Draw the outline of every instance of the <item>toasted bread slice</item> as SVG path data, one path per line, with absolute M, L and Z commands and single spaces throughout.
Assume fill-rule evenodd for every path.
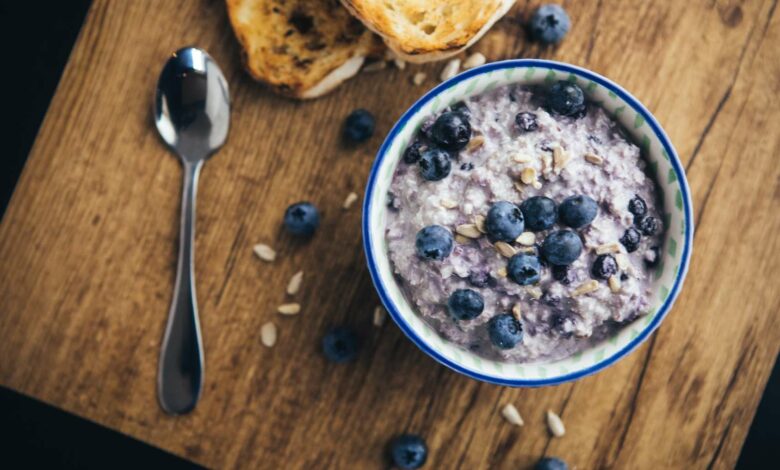
M 516 0 L 341 0 L 342 4 L 364 23 L 368 28 L 379 34 L 398 57 L 405 60 L 418 63 L 444 59 L 458 53 L 473 44 L 497 21 L 512 7 Z
M 256 79 L 265 83 L 281 94 L 302 99 L 314 98 L 323 95 L 357 73 L 367 56 L 381 55 L 384 48 L 379 38 L 366 28 L 335 0 L 226 0 L 228 12 L 233 29 L 243 49 L 243 59 L 248 72 Z

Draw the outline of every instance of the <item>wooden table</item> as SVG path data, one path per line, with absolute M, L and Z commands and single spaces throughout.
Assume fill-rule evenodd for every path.
M 540 49 L 526 40 L 520 24 L 531 6 L 522 2 L 475 47 L 493 60 L 512 57 L 548 57 L 588 67 L 624 85 L 651 109 L 669 133 L 685 165 L 693 194 L 697 228 L 693 261 L 683 293 L 662 328 L 638 351 L 608 370 L 575 383 L 541 389 L 511 389 L 479 383 L 453 373 L 418 351 L 392 324 L 373 328 L 370 315 L 377 301 L 362 257 L 359 210 L 342 211 L 340 205 L 349 191 L 362 192 L 373 155 L 392 123 L 434 80 L 442 64 L 362 74 L 322 100 L 300 103 L 276 97 L 251 81 L 240 69 L 239 53 L 221 1 L 97 1 L 93 4 L 0 229 L 0 384 L 208 466 L 260 468 L 373 468 L 385 466 L 382 449 L 392 435 L 406 430 L 424 435 L 432 451 L 427 468 L 526 468 L 544 454 L 561 456 L 578 468 L 727 468 L 734 465 L 780 345 L 779 239 L 780 225 L 780 20 L 775 1 L 634 1 L 566 2 L 574 27 L 560 48 Z M 181 168 L 156 137 L 151 118 L 151 98 L 159 69 L 171 51 L 187 43 L 205 47 L 223 66 L 233 91 L 233 125 L 228 145 L 204 168 L 199 199 L 196 270 L 207 366 L 204 397 L 193 415 L 175 418 L 164 415 L 156 404 L 155 381 L 158 352 L 174 279 Z M 319 339 L 329 324 L 352 324 L 365 339 L 361 356 L 354 365 L 332 365 L 319 354 Z M 284 207 L 302 198 L 316 202 L 323 212 L 323 224 L 311 243 L 296 243 L 279 230 Z M 342 119 L 357 106 L 375 112 L 379 128 L 368 144 L 347 148 L 338 143 Z M 281 319 L 275 311 L 290 275 L 304 269 L 301 316 Z M 543 422 L 546 409 L 558 411 L 569 430 L 564 438 L 550 438 Z M 259 327 L 271 319 L 280 326 L 279 342 L 271 349 L 260 345 Z M 260 241 L 275 246 L 281 254 L 273 265 L 258 261 L 250 247 Z M 523 428 L 508 426 L 498 411 L 508 402 L 516 404 L 527 422 Z M 411 85 L 410 76 L 421 69 L 431 77 L 422 88 Z

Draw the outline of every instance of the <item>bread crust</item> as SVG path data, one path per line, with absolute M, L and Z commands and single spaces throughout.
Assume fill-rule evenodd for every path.
M 354 18 L 335 0 L 226 0 L 228 14 L 233 30 L 242 50 L 241 55 L 244 67 L 253 78 L 264 83 L 277 93 L 299 99 L 309 99 L 318 97 L 331 91 L 344 81 L 357 73 L 366 57 L 381 56 L 384 50 L 381 40 Z
M 456 2 L 445 0 L 393 0 L 389 2 L 382 0 L 341 0 L 342 4 L 368 28 L 382 37 L 386 45 L 400 58 L 409 62 L 420 63 L 445 59 L 458 53 L 472 45 L 497 21 L 506 14 L 516 0 L 463 0 Z

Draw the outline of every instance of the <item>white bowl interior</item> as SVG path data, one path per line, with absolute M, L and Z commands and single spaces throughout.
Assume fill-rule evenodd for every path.
M 690 223 L 690 203 L 682 169 L 668 140 L 648 111 L 621 89 L 602 77 L 584 70 L 555 62 L 522 60 L 491 64 L 467 72 L 441 85 L 422 98 L 398 123 L 381 149 L 373 170 L 373 187 L 369 185 L 365 209 L 368 231 L 367 248 L 375 262 L 373 275 L 383 301 L 393 317 L 405 331 L 420 347 L 446 365 L 476 378 L 511 385 L 538 385 L 575 379 L 605 367 L 637 346 L 658 324 L 669 308 L 681 286 L 690 253 L 692 230 Z M 417 315 L 394 278 L 388 256 L 384 233 L 387 212 L 386 197 L 394 171 L 404 151 L 424 119 L 467 97 L 483 93 L 497 87 L 513 83 L 534 84 L 551 83 L 558 80 L 571 80 L 580 85 L 590 100 L 598 103 L 623 125 L 640 147 L 663 195 L 665 236 L 661 261 L 652 279 L 653 303 L 650 313 L 625 326 L 613 336 L 582 352 L 558 361 L 541 363 L 511 364 L 485 359 L 442 339 L 439 334 Z

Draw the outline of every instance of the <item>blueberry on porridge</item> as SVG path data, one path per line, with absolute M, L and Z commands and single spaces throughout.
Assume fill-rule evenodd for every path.
M 392 178 L 386 229 L 388 255 L 401 288 L 415 311 L 447 340 L 486 357 L 511 363 L 565 358 L 614 333 L 621 326 L 649 312 L 651 275 L 660 258 L 662 209 L 656 185 L 646 173 L 639 147 L 629 140 L 621 127 L 601 107 L 588 101 L 577 83 L 565 81 L 546 87 L 504 86 L 470 98 L 425 121 L 416 137 L 406 150 Z

